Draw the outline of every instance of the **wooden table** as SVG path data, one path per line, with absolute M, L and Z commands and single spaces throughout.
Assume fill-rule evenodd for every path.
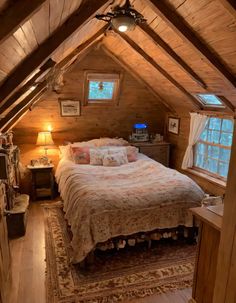
M 212 303 L 215 282 L 216 272 L 218 253 L 222 223 L 222 211 L 223 205 L 215 206 L 216 207 L 210 206 L 211 210 L 205 207 L 199 207 L 190 209 L 194 216 L 200 223 L 198 245 L 194 276 L 192 295 L 192 298 L 189 303 L 191 302 L 202 303 Z

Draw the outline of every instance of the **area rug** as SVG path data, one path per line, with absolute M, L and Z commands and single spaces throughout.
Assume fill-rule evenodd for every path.
M 122 249 L 118 251 L 114 250 L 104 252 L 98 251 L 95 255 L 94 265 L 87 269 L 82 269 L 70 263 L 72 251 L 70 244 L 70 235 L 60 204 L 53 206 L 44 206 L 45 216 L 46 246 L 46 277 L 47 303 L 111 303 L 120 302 L 152 295 L 164 293 L 175 290 L 191 287 L 192 283 L 196 247 L 193 245 L 189 245 L 181 243 L 164 243 L 154 244 L 152 248 L 148 249 L 144 244 Z

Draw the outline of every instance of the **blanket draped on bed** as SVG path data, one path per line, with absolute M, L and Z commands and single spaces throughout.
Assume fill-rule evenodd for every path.
M 59 190 L 64 203 L 65 218 L 67 219 L 73 234 L 72 245 L 74 252 L 73 262 L 81 262 L 95 246 L 100 242 L 104 242 L 111 238 L 122 235 L 130 235 L 139 232 L 151 231 L 160 228 L 173 228 L 182 225 L 189 227 L 193 224 L 192 216 L 189 212 L 187 208 L 199 206 L 204 194 L 198 185 L 191 179 L 175 170 L 167 168 L 143 155 L 140 154 L 138 161 L 117 167 L 109 167 L 86 165 L 79 165 L 67 160 L 62 160 L 59 164 L 56 174 L 57 181 L 59 185 Z

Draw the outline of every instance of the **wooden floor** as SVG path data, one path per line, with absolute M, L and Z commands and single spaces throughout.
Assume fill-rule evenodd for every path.
M 45 296 L 45 249 L 44 226 L 43 210 L 40 206 L 40 202 L 35 202 L 30 204 L 30 209 L 27 227 L 27 231 L 25 236 L 17 239 L 11 240 L 10 244 L 12 255 L 12 266 L 13 276 L 10 303 L 46 303 Z M 123 303 L 187 303 L 191 296 L 191 289 L 186 289 L 184 290 L 162 295 L 157 295 L 125 302 Z

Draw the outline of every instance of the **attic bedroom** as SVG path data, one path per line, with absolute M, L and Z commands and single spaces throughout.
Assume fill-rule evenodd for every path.
M 236 96 L 236 5 L 234 0 L 93 0 L 0 0 L 0 303 L 236 303 L 236 265 L 236 135 L 235 118 Z

